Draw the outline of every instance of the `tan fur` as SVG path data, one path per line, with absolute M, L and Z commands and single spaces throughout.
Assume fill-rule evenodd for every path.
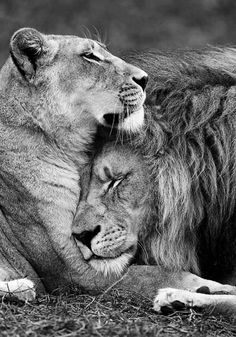
M 73 36 L 44 35 L 33 29 L 26 28 L 15 32 L 10 43 L 10 56 L 0 72 L 0 265 L 3 272 L 0 276 L 0 280 L 9 281 L 27 276 L 35 283 L 37 290 L 51 290 L 74 283 L 83 287 L 87 285 L 88 279 L 93 279 L 94 270 L 85 263 L 71 233 L 71 227 L 80 196 L 80 172 L 87 160 L 86 152 L 89 148 L 99 124 L 107 125 L 106 116 L 119 116 L 119 120 L 116 124 L 116 128 L 136 130 L 143 123 L 143 104 L 145 97 L 144 86 L 138 84 L 139 80 L 146 77 L 146 73 L 114 56 L 94 41 Z M 140 117 L 136 125 L 132 118 L 133 113 Z

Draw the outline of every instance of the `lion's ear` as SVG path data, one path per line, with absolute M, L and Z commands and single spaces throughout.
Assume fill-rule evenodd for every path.
M 30 28 L 24 28 L 15 32 L 11 39 L 10 44 L 10 53 L 14 63 L 22 74 L 24 76 L 30 81 L 34 76 L 37 68 L 37 62 L 40 58 L 46 51 L 47 47 L 45 39 L 41 33 L 34 29 Z

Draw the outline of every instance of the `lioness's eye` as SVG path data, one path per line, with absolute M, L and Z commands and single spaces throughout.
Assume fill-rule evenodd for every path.
M 102 61 L 102 59 L 98 56 L 96 55 L 92 52 L 86 52 L 80 55 L 82 56 L 82 57 L 87 60 L 91 62 L 91 61 L 94 62 L 98 63 Z

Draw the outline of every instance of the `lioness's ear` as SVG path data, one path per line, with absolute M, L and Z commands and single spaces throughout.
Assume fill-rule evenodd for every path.
M 10 53 L 14 63 L 22 74 L 26 79 L 30 80 L 34 77 L 37 67 L 37 62 L 41 56 L 45 53 L 46 49 L 47 49 L 46 42 L 42 34 L 36 30 L 31 28 L 24 28 L 15 32 L 11 39 L 10 44 Z

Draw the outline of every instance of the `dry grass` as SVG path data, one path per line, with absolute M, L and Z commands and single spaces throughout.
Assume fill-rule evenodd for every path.
M 173 314 L 166 316 L 162 315 L 158 315 L 151 309 L 152 303 L 140 297 L 134 296 L 134 294 L 122 294 L 114 290 L 101 296 L 93 297 L 76 293 L 68 295 L 57 296 L 45 296 L 30 304 L 10 303 L 2 302 L 0 309 L 0 336 L 28 336 L 32 337 L 37 336 L 61 336 L 65 337 L 84 336 L 131 336 L 200 336 L 236 336 L 236 321 L 228 320 L 222 317 L 213 317 L 202 313 L 198 313 L 192 310 Z

